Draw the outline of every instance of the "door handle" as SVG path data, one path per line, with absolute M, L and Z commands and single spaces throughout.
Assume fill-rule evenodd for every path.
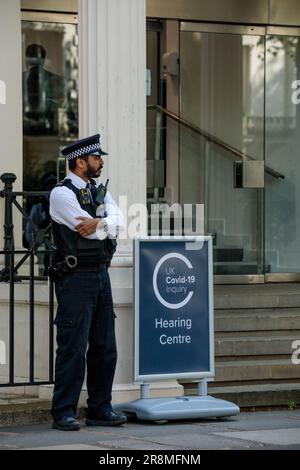
M 264 188 L 264 172 L 265 170 L 264 161 L 253 160 L 241 160 L 237 161 L 234 161 L 234 188 Z

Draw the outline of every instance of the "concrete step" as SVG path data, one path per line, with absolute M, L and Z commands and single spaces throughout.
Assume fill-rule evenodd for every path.
M 24 396 L 18 395 L 10 395 L 6 393 L 0 393 L 0 427 L 12 426 L 29 425 L 41 423 L 52 422 L 52 417 L 50 412 L 51 408 L 51 400 L 25 395 Z M 84 406 L 79 406 L 77 412 L 77 418 L 82 419 L 85 415 Z
M 215 363 L 215 374 L 216 372 L 215 381 L 218 382 L 239 382 L 246 381 L 281 380 L 296 381 L 300 379 L 300 365 L 295 365 L 291 362 L 291 358 L 286 359 L 271 359 L 267 360 L 263 359 L 255 360 L 247 360 L 219 361 Z
M 252 308 L 256 309 L 261 308 L 296 307 L 300 307 L 300 284 L 298 283 L 284 284 L 277 284 L 233 285 L 214 285 L 214 305 L 215 309 L 247 309 Z
M 284 406 L 290 409 L 300 404 L 300 383 L 276 384 L 267 384 L 245 385 L 220 387 L 216 387 L 214 383 L 210 383 L 208 386 L 208 394 L 218 398 L 230 401 L 243 408 L 250 407 L 259 407 Z M 186 388 L 186 393 L 196 394 L 198 390 L 194 387 L 189 390 Z
M 0 427 L 41 423 L 50 421 L 51 419 L 50 411 L 51 407 L 51 401 L 39 399 L 38 397 L 33 397 L 16 395 L 0 394 Z
M 242 309 L 229 309 L 215 310 L 215 316 L 214 320 L 215 326 L 215 332 L 263 331 L 276 331 L 289 330 L 291 331 L 300 330 L 300 308 L 279 308 L 277 309 L 271 308 L 269 309 L 256 309 L 252 310 L 248 309 L 240 310 Z
M 294 350 L 292 347 L 293 342 L 299 338 L 300 336 L 294 335 L 292 336 L 266 336 L 252 337 L 250 338 L 241 336 L 227 337 L 215 337 L 215 356 L 218 357 L 253 356 L 284 355 L 291 355 Z
M 259 384 L 251 385 L 219 386 L 215 383 L 208 383 L 208 394 L 218 398 L 230 401 L 243 408 L 282 406 L 291 409 L 300 405 L 300 383 L 278 384 Z M 51 404 L 51 400 L 43 400 L 36 397 L 20 396 L 11 396 L 0 394 L 0 435 L 1 433 L 1 428 L 11 426 L 29 425 L 43 423 L 49 423 L 50 428 L 52 419 L 50 412 Z M 197 390 L 195 384 L 185 384 L 185 395 L 197 395 Z M 84 407 L 79 407 L 77 416 L 80 419 L 84 417 Z

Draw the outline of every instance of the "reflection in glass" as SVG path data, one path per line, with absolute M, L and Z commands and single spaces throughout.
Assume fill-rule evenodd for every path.
M 58 134 L 58 110 L 63 107 L 64 97 L 64 78 L 49 71 L 44 68 L 46 57 L 46 52 L 43 46 L 34 43 L 27 46 L 26 51 L 26 62 L 27 68 L 23 75 L 24 118 L 23 125 L 24 133 L 28 135 Z
M 252 35 L 209 33 L 181 31 L 180 40 L 181 49 L 180 70 L 180 117 L 193 126 L 180 126 L 180 203 L 205 203 L 205 231 L 214 236 L 214 265 L 216 274 L 258 274 L 262 272 L 262 235 L 260 231 L 262 220 L 262 189 L 237 189 L 234 185 L 234 160 L 264 160 L 264 38 Z M 241 156 L 237 155 L 231 149 L 239 152 Z
M 165 136 L 165 119 L 161 109 L 164 105 L 164 84 L 160 61 L 161 61 L 162 42 L 160 25 L 158 23 L 157 27 L 147 25 L 147 63 L 146 65 L 147 69 L 146 73 L 147 81 L 146 93 L 147 97 L 147 113 L 146 117 L 147 135 L 147 204 L 149 215 L 154 205 L 164 203 L 166 195 L 166 180 L 165 171 L 166 159 Z M 151 218 L 149 217 L 148 229 L 150 234 L 151 226 Z
M 300 201 L 299 197 L 300 177 L 300 161 L 299 157 L 300 139 L 300 117 L 299 104 L 293 99 L 293 95 L 300 87 L 296 84 L 296 90 L 293 83 L 300 78 L 300 42 L 298 37 L 270 35 L 266 40 L 266 140 L 265 144 L 266 164 L 272 167 L 283 174 L 284 178 L 279 181 L 275 181 L 267 177 L 265 194 L 266 206 L 265 236 L 266 254 L 266 272 L 299 272 L 300 266 Z
M 32 22 L 22 21 L 23 49 L 23 93 L 24 179 L 23 186 L 25 190 L 36 190 L 43 189 L 43 176 L 53 172 L 57 178 L 61 177 L 58 161 L 61 147 L 78 137 L 78 63 L 77 30 L 76 25 L 69 24 Z
M 77 27 L 73 24 L 22 21 L 23 72 L 22 76 L 23 88 L 23 188 L 27 191 L 50 191 L 58 181 L 64 177 L 66 168 L 65 159 L 60 156 L 61 149 L 73 140 L 78 139 L 78 62 Z M 47 195 L 40 197 L 28 197 L 23 199 L 24 208 L 29 215 L 30 221 L 24 220 L 23 233 L 23 247 L 38 249 L 37 256 L 40 265 L 39 274 L 46 275 L 49 262 L 49 253 L 42 254 L 43 249 L 49 250 L 50 244 L 50 232 L 49 199 Z M 33 227 L 31 222 L 38 228 L 38 232 Z

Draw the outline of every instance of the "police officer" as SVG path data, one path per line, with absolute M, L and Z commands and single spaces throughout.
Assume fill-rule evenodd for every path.
M 79 398 L 85 375 L 85 363 L 87 367 L 87 386 L 88 394 L 86 424 L 91 426 L 112 425 L 120 425 L 126 423 L 126 416 L 115 412 L 111 405 L 111 394 L 117 356 L 115 334 L 115 319 L 109 275 L 107 269 L 115 249 L 114 238 L 124 225 L 122 213 L 109 193 L 103 185 L 98 186 L 93 179 L 99 177 L 104 164 L 102 156 L 107 154 L 100 147 L 100 133 L 80 140 L 65 148 L 61 153 L 67 158 L 70 172 L 65 180 L 58 184 L 52 191 L 50 197 L 50 213 L 52 220 L 54 247 L 53 259 L 49 274 L 55 282 L 55 288 L 58 304 L 57 314 L 55 320 L 57 328 L 57 345 L 55 369 L 55 382 L 52 405 L 53 428 L 63 430 L 77 430 L 81 427 L 75 417 Z

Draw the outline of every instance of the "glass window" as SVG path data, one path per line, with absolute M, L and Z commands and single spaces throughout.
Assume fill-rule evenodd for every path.
M 265 149 L 266 155 L 266 165 L 271 166 L 284 177 L 276 180 L 268 177 L 266 187 L 265 197 L 266 201 L 265 241 L 266 249 L 266 273 L 287 273 L 300 271 L 300 218 L 299 183 L 300 185 L 299 158 L 300 123 L 299 102 L 300 40 L 297 36 L 269 35 L 266 38 L 266 119 L 265 123 L 266 131 Z
M 24 175 L 23 184 L 24 190 L 41 190 L 46 189 L 44 182 L 48 175 L 54 175 L 57 180 L 65 175 L 65 160 L 60 158 L 60 149 L 72 140 L 76 140 L 78 136 L 78 63 L 77 26 L 73 24 L 27 21 L 22 21 L 23 75 L 23 147 Z

